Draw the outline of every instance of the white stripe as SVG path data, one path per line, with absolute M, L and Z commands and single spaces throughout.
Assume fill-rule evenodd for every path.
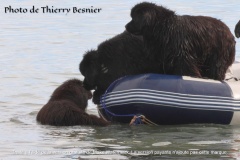
M 170 104 L 175 102 L 171 102 L 172 101 L 179 102 L 179 104 L 188 103 L 193 104 L 191 105 L 198 103 L 196 104 L 209 105 L 207 104 L 217 105 L 238 106 L 238 104 L 240 108 L 240 104 L 239 102 L 235 102 L 221 103 L 210 101 L 212 100 L 204 101 L 199 100 L 197 101 L 191 101 L 178 99 L 168 98 L 160 97 L 156 97 L 144 95 L 145 96 L 139 95 L 137 96 L 129 96 L 110 98 L 105 99 L 106 104 L 117 103 L 117 101 L 132 101 L 136 100 L 141 101 L 151 101 L 160 102 L 158 103 L 166 102 L 170 101 Z
M 233 112 L 234 111 L 236 110 L 236 111 L 240 111 L 240 108 L 237 108 L 234 110 L 234 108 L 228 108 L 224 109 L 218 108 L 211 108 L 207 107 L 209 108 L 205 108 L 199 107 L 199 108 L 197 107 L 195 108 L 191 106 L 192 107 L 177 106 L 169 105 L 165 104 L 153 103 L 147 103 L 147 104 L 152 105 L 159 105 L 160 107 L 164 106 L 168 107 L 177 108 L 192 109 L 199 110 L 209 110 L 224 111 L 229 111 Z M 127 103 L 116 104 L 119 105 L 126 105 L 134 103 L 134 102 L 129 103 L 128 101 Z M 110 108 L 116 105 L 108 105 L 110 106 L 105 106 L 106 108 Z M 137 104 L 145 104 L 145 103 L 140 102 Z
M 114 94 L 122 94 L 130 92 L 134 92 L 143 91 L 145 93 L 152 93 L 167 94 L 179 96 L 185 97 L 183 96 L 192 97 L 203 97 L 208 98 L 223 99 L 228 99 L 230 100 L 234 98 L 228 97 L 215 96 L 203 95 L 199 95 L 187 94 L 179 93 L 171 92 L 161 91 L 146 89 L 128 89 L 130 90 L 115 91 L 110 93 L 106 93 L 108 94 L 106 95 L 111 94 L 109 95 Z
M 223 102 L 227 102 L 232 103 L 233 101 L 239 103 L 240 103 L 240 100 L 236 100 L 232 98 L 229 98 L 229 100 L 220 99 L 212 98 L 210 99 L 202 98 L 201 95 L 198 97 L 191 97 L 190 95 L 184 96 L 179 96 L 163 94 L 157 94 L 145 92 L 126 92 L 128 93 L 117 94 L 113 93 L 109 94 L 106 95 L 106 99 L 110 99 L 109 98 L 112 100 L 124 98 L 135 97 L 133 96 L 138 95 L 138 97 L 144 97 L 155 98 L 159 99 L 161 97 L 166 97 L 167 100 L 167 96 L 170 99 L 176 99 L 174 98 L 186 100 L 188 102 L 192 100 L 198 101 L 196 100 L 198 100 L 202 102 L 205 101 L 212 101 Z
M 167 104 L 175 106 L 181 106 L 188 107 L 186 106 L 193 108 L 191 107 L 200 108 L 209 108 L 230 109 L 230 110 L 235 108 L 236 109 L 240 109 L 240 105 L 238 104 L 226 104 L 226 106 L 218 106 L 218 104 L 207 105 L 209 104 L 207 103 L 200 105 L 192 103 L 188 104 L 179 102 L 163 101 L 158 101 L 149 99 L 137 98 L 129 98 L 131 99 L 123 100 L 109 101 L 105 101 L 105 105 L 110 106 L 119 105 L 123 103 L 128 104 L 136 103 L 136 102 L 133 101 L 137 101 L 137 103 L 140 103 L 150 104 L 154 102 L 154 103 L 158 105 L 162 105 Z
M 137 103 L 152 104 L 159 105 L 172 105 L 172 107 L 189 108 L 191 109 L 196 108 L 209 109 L 230 110 L 240 110 L 240 100 L 236 100 L 230 97 L 205 96 L 199 95 L 192 95 L 177 93 L 157 91 L 154 91 L 146 89 L 131 89 L 129 90 L 113 92 L 112 93 L 102 97 L 102 101 L 108 106 L 113 106 L 125 104 L 129 104 L 136 103 L 136 102 L 133 101 L 137 101 Z M 172 95 L 166 95 L 166 93 L 169 94 L 174 94 Z M 222 100 L 221 98 L 228 99 L 226 100 Z M 143 92 L 144 90 L 148 92 Z

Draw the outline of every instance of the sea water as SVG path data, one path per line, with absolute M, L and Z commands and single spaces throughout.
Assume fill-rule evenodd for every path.
M 125 24 L 130 21 L 130 9 L 139 1 L 119 0 L 115 1 L 105 0 L 100 1 L 76 0 L 46 0 L 40 1 L 20 0 L 2 0 L 0 7 L 0 105 L 0 160 L 19 159 L 133 159 L 208 159 L 236 159 L 240 157 L 240 126 L 205 124 L 200 124 L 165 126 L 133 126 L 116 124 L 106 127 L 82 126 L 63 127 L 45 126 L 38 124 L 35 119 L 38 112 L 48 100 L 54 89 L 67 79 L 74 78 L 84 79 L 77 68 L 84 53 L 88 50 L 95 49 L 99 43 L 120 33 L 125 29 Z M 233 33 L 235 25 L 240 20 L 240 1 L 236 0 L 223 1 L 185 0 L 180 1 L 174 0 L 165 1 L 161 0 L 155 2 L 173 10 L 178 14 L 201 15 L 212 16 L 225 22 Z M 236 39 L 236 59 L 240 61 L 240 39 Z M 88 113 L 97 114 L 96 106 L 89 100 Z M 72 12 L 74 7 L 76 12 Z

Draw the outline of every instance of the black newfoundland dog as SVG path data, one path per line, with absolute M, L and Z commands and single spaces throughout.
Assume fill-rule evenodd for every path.
M 134 6 L 131 11 L 132 20 L 126 25 L 126 30 L 135 35 L 142 35 L 146 47 L 149 55 L 152 59 L 156 59 L 161 66 L 161 70 L 166 74 L 184 75 L 198 77 L 205 77 L 217 80 L 224 80 L 225 74 L 229 66 L 234 62 L 235 54 L 235 42 L 234 37 L 227 26 L 222 22 L 214 18 L 203 16 L 178 15 L 174 12 L 162 6 L 151 3 L 144 2 Z
M 53 93 L 50 99 L 47 104 L 43 106 L 41 110 L 38 113 L 37 118 L 36 118 L 38 122 L 45 125 L 62 126 L 85 125 L 94 125 L 105 126 L 109 124 L 109 123 L 102 119 L 94 115 L 90 115 L 85 112 L 85 110 L 87 106 L 88 99 L 92 99 L 92 94 L 91 92 L 86 90 L 82 87 L 82 83 L 81 81 L 76 79 L 72 79 L 65 82 L 56 89 Z
M 93 96 L 93 101 L 96 105 L 100 103 L 100 97 L 106 90 L 113 81 L 123 76 L 130 75 L 146 73 L 159 73 L 160 66 L 149 59 L 147 54 L 144 50 L 143 42 L 141 37 L 132 35 L 126 31 L 102 43 L 98 46 L 97 50 L 92 50 L 87 52 L 84 56 L 81 62 L 80 61 L 79 69 L 81 73 L 84 77 L 83 85 L 85 89 L 90 90 L 95 89 Z

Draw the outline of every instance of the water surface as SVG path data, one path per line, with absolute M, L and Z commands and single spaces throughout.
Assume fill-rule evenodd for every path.
M 74 78 L 84 79 L 79 73 L 78 66 L 84 53 L 88 50 L 96 48 L 99 43 L 123 31 L 125 25 L 130 19 L 130 10 L 132 6 L 140 1 L 135 0 L 109 1 L 105 0 L 101 1 L 74 0 L 48 1 L 11 0 L 7 1 L 1 1 L 0 14 L 0 73 L 1 77 L 0 84 L 0 129 L 0 159 L 79 159 L 159 159 L 183 159 L 187 157 L 193 159 L 201 158 L 218 159 L 222 158 L 231 159 L 237 159 L 240 155 L 240 126 L 208 125 L 203 124 L 195 125 L 159 126 L 142 126 L 114 125 L 107 127 L 91 127 L 85 126 L 63 127 L 43 126 L 36 123 L 35 119 L 38 111 L 48 100 L 54 89 L 67 79 Z M 185 0 L 179 1 L 175 0 L 165 1 L 160 0 L 156 2 L 176 11 L 179 14 L 202 15 L 211 16 L 220 19 L 228 25 L 232 32 L 240 17 L 240 2 L 236 0 L 222 1 Z M 59 8 L 84 7 L 88 8 L 92 6 L 98 8 L 102 8 L 101 12 L 96 14 L 60 13 L 5 13 L 4 9 L 9 6 L 16 8 L 25 8 L 30 9 L 34 6 L 38 8 L 47 6 Z M 240 40 L 236 38 L 236 59 L 240 60 Z M 93 103 L 89 102 L 89 113 L 97 114 L 96 107 Z

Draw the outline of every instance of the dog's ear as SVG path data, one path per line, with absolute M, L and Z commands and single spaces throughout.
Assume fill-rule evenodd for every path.
M 86 52 L 79 66 L 79 69 L 81 73 L 84 77 L 83 83 L 83 87 L 88 90 L 91 90 L 95 88 L 96 87 L 99 75 L 101 72 L 101 67 L 99 58 L 99 54 L 98 54 L 97 50 L 91 50 Z
M 81 73 L 81 74 L 85 76 L 86 72 L 90 69 L 87 69 L 91 66 L 92 66 L 97 63 L 99 55 L 96 50 L 89 50 L 91 51 L 87 51 L 84 55 L 82 60 L 79 65 L 79 69 Z
M 143 16 L 143 18 L 144 22 L 143 20 L 144 26 L 147 25 L 151 25 L 155 20 L 156 16 L 156 12 L 153 10 L 148 10 L 147 12 L 146 10 Z

